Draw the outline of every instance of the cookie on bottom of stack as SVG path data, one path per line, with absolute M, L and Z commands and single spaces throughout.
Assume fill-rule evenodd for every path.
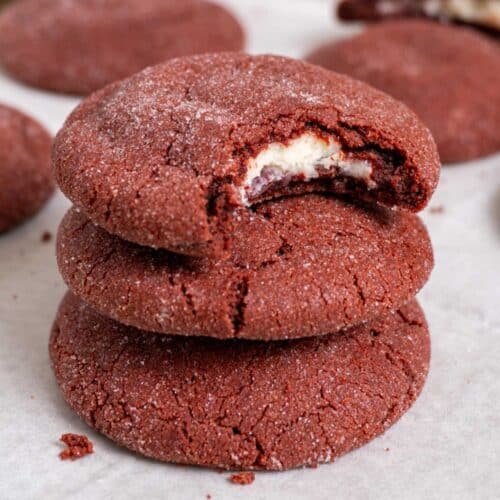
M 62 302 L 54 325 L 50 342 L 50 354 L 57 379 L 67 402 L 89 425 L 119 444 L 149 457 L 164 461 L 224 468 L 280 470 L 332 461 L 341 455 L 368 442 L 391 426 L 413 403 L 422 389 L 429 367 L 430 347 L 428 331 L 424 316 L 416 300 L 383 317 L 339 333 L 306 339 L 275 342 L 227 340 L 162 335 L 127 327 L 101 315 L 73 295 L 69 293 Z

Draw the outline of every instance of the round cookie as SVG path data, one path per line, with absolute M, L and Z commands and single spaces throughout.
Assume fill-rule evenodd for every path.
M 497 152 L 500 148 L 500 92 L 500 47 L 484 36 L 466 28 L 441 25 L 432 21 L 418 20 L 386 21 L 370 27 L 358 36 L 326 45 L 307 57 L 309 61 L 362 80 L 399 99 L 413 109 L 430 128 L 435 138 L 442 161 L 448 163 L 467 161 Z
M 164 461 L 230 469 L 257 469 L 280 470 L 332 461 L 341 455 L 368 442 L 389 428 L 413 403 L 422 389 L 429 367 L 430 343 L 425 319 L 417 303 L 413 302 L 382 318 L 343 333 L 296 341 L 271 342 L 219 341 L 211 339 L 187 338 L 158 335 L 124 326 L 100 315 L 69 293 L 60 307 L 50 340 L 50 353 L 54 371 L 64 397 L 74 411 L 92 427 L 121 445 L 149 457 Z
M 145 70 L 129 79 L 106 88 L 87 99 L 73 112 L 56 138 L 53 158 L 57 180 L 64 193 L 95 222 L 108 231 L 133 242 L 195 256 L 218 255 L 225 236 L 223 220 L 234 207 L 251 207 L 262 200 L 311 191 L 332 191 L 392 206 L 396 205 L 415 211 L 426 205 L 437 183 L 440 166 L 436 148 L 430 133 L 404 105 L 362 83 L 303 62 L 276 56 L 255 56 L 227 53 L 180 58 Z
M 51 136 L 40 124 L 30 117 L 13 108 L 0 104 L 0 233 L 12 228 L 32 216 L 39 210 L 52 194 L 54 190 L 54 184 L 51 173 L 50 153 L 51 149 Z
M 112 82 L 128 76 L 146 67 L 174 57 L 201 53 L 243 49 L 244 37 L 242 28 L 236 19 L 225 9 L 209 1 L 197 0 L 19 0 L 3 10 L 0 16 L 0 63 L 15 77 L 31 85 L 55 91 L 77 94 L 87 94 Z
M 360 206 L 323 195 L 309 194 L 265 203 L 256 207 L 255 212 L 241 211 L 233 214 L 230 256 L 227 260 L 188 257 L 135 245 L 113 236 L 91 223 L 84 214 L 72 209 L 63 220 L 58 234 L 57 255 L 61 274 L 72 291 L 102 313 L 123 323 L 147 330 L 170 334 L 271 340 L 324 334 L 365 321 L 397 308 L 412 298 L 427 280 L 433 265 L 432 249 L 426 230 L 417 216 L 409 213 Z

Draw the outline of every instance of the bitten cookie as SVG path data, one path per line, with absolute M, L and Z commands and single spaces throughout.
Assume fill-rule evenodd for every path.
M 20 0 L 5 8 L 0 15 L 0 62 L 12 75 L 29 84 L 50 90 L 78 94 L 87 94 L 107 84 L 130 75 L 146 67 L 174 57 L 201 53 L 243 49 L 244 35 L 239 22 L 225 9 L 211 2 L 196 0 Z
M 465 28 L 441 25 L 430 21 L 418 20 L 385 22 L 369 27 L 360 35 L 323 46 L 308 57 L 309 61 L 362 80 L 384 91 L 405 103 L 416 112 L 433 132 L 443 163 L 452 163 L 470 160 L 497 152 L 500 148 L 500 68 L 500 47 L 482 35 Z
M 496 0 L 343 0 L 339 3 L 337 11 L 340 18 L 346 20 L 362 20 L 373 21 L 383 19 L 405 17 L 428 17 L 480 26 L 500 33 L 500 2 Z
M 304 340 L 267 343 L 172 337 L 145 332 L 121 325 L 100 315 L 69 293 L 60 307 L 50 341 L 50 353 L 54 371 L 64 397 L 74 411 L 92 427 L 119 444 L 144 455 L 164 461 L 230 469 L 259 469 L 280 470 L 332 461 L 343 454 L 368 442 L 391 426 L 413 403 L 422 389 L 428 369 L 430 352 L 429 335 L 423 314 L 416 301 L 369 324 L 342 333 Z
M 197 256 L 218 254 L 225 233 L 221 223 L 234 207 L 250 207 L 265 199 L 310 191 L 332 191 L 392 206 L 396 205 L 416 211 L 426 205 L 437 183 L 440 165 L 431 134 L 404 105 L 364 84 L 300 61 L 274 56 L 254 56 L 226 53 L 177 59 L 146 70 L 122 82 L 110 86 L 87 99 L 72 114 L 56 138 L 53 160 L 58 183 L 67 196 L 96 223 L 110 232 L 137 243 Z
M 67 214 L 60 227 L 57 244 L 58 264 L 65 281 L 74 292 L 101 312 L 121 322 L 152 331 L 183 335 L 200 335 L 224 338 L 236 337 L 269 340 L 326 334 L 362 322 L 399 307 L 413 297 L 427 280 L 433 264 L 432 249 L 426 230 L 418 217 L 407 212 L 396 212 L 380 208 L 367 208 L 322 195 L 310 194 L 261 204 L 252 212 L 242 210 L 233 214 L 231 256 L 224 261 L 185 257 L 128 243 L 100 229 L 74 208 Z
M 38 122 L 17 110 L 0 104 L 0 233 L 12 228 L 36 213 L 48 199 L 54 191 L 54 183 L 52 179 L 50 164 L 51 136 Z

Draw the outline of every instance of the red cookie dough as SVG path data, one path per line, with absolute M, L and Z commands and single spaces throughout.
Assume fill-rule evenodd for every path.
M 242 49 L 244 44 L 244 34 L 239 22 L 225 9 L 211 2 L 195 0 L 20 0 L 5 8 L 0 15 L 0 62 L 12 75 L 31 85 L 55 91 L 78 94 L 87 94 L 107 84 L 130 75 L 146 67 L 174 57 L 200 53 Z
M 95 222 L 108 231 L 134 242 L 196 256 L 217 255 L 229 236 L 223 222 L 234 207 L 250 207 L 261 200 L 309 191 L 331 191 L 416 211 L 426 205 L 437 183 L 440 166 L 434 143 L 429 132 L 404 105 L 362 83 L 303 62 L 276 56 L 253 56 L 225 53 L 182 58 L 148 69 L 122 82 L 110 86 L 87 99 L 72 114 L 56 138 L 53 158 L 57 180 L 64 193 Z
M 0 104 L 0 233 L 12 228 L 37 213 L 53 193 L 54 187 L 50 164 L 51 136 L 41 125 L 32 118 L 15 109 Z
M 225 341 L 157 335 L 121 325 L 100 315 L 69 293 L 60 307 L 50 340 L 50 353 L 54 371 L 64 397 L 74 411 L 92 427 L 121 445 L 144 455 L 163 461 L 239 470 L 265 469 L 280 470 L 332 461 L 343 454 L 368 442 L 389 428 L 413 403 L 422 389 L 428 369 L 430 352 L 429 336 L 423 313 L 415 302 L 370 323 L 343 333 L 296 341 L 268 342 Z
M 493 32 L 500 33 L 500 9 L 498 0 L 342 0 L 338 5 L 337 11 L 340 18 L 344 20 L 360 20 L 373 21 L 392 18 L 409 17 L 426 17 L 439 19 L 445 21 L 453 21 L 482 27 Z
M 362 80 L 399 99 L 413 109 L 430 128 L 437 143 L 441 158 L 444 163 L 464 162 L 500 151 L 500 56 L 500 47 L 484 36 L 466 28 L 445 25 L 423 20 L 385 21 L 368 28 L 358 36 L 324 45 L 308 57 L 309 61 Z
M 252 212 L 244 211 L 234 213 L 231 257 L 225 260 L 192 258 L 135 245 L 113 236 L 96 226 L 83 214 L 73 209 L 64 218 L 58 234 L 57 253 L 59 267 L 64 279 L 73 292 L 101 312 L 123 323 L 161 333 L 229 338 L 235 337 L 268 340 L 320 335 L 362 322 L 399 307 L 413 297 L 427 280 L 433 265 L 432 249 L 427 232 L 418 217 L 407 212 L 397 212 L 381 208 L 367 208 L 323 195 L 309 194 L 263 203 Z

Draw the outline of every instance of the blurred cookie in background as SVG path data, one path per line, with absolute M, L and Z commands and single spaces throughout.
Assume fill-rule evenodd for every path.
M 50 162 L 51 136 L 39 123 L 26 115 L 12 108 L 0 104 L 0 233 L 4 232 L 19 224 L 37 212 L 49 198 L 54 190 L 54 184 L 52 179 Z
M 407 17 L 425 17 L 474 25 L 483 28 L 500 33 L 500 0 L 343 0 L 338 5 L 337 13 L 339 18 L 345 20 L 359 20 L 374 21 L 383 19 Z
M 174 57 L 199 53 L 223 51 L 238 51 L 244 47 L 244 34 L 241 25 L 227 10 L 211 2 L 198 0 L 20 0 L 3 9 L 0 18 L 0 64 L 15 77 L 33 86 L 60 92 L 85 95 L 113 81 L 129 76 L 145 67 Z
M 306 58 L 311 62 L 364 81 L 402 101 L 415 111 L 433 133 L 443 163 L 453 163 L 466 161 L 492 154 L 500 150 L 500 50 L 498 45 L 485 36 L 464 27 L 442 25 L 431 21 L 416 19 L 385 21 L 369 27 L 361 34 L 348 39 L 337 40 L 319 48 Z

